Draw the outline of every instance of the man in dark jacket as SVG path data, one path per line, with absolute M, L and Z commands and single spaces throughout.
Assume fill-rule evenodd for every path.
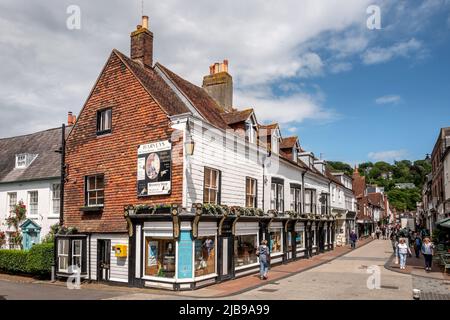
M 352 230 L 350 234 L 350 238 L 351 248 L 354 249 L 355 249 L 356 246 L 357 236 L 354 230 Z

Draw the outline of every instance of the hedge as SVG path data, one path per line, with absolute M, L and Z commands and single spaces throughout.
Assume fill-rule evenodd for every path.
M 0 250 L 0 271 L 2 272 L 16 274 L 28 274 L 43 277 L 49 277 L 51 273 L 51 267 L 53 263 L 54 246 L 51 242 L 50 244 L 35 244 L 29 251 L 15 250 Z

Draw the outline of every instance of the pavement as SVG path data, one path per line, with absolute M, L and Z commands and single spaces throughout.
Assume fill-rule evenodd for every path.
M 412 288 L 422 290 L 421 299 L 450 300 L 448 280 L 427 278 L 412 272 L 399 272 L 391 267 L 393 251 L 389 240 L 378 240 L 366 239 L 358 242 L 358 249 L 352 250 L 347 246 L 315 256 L 310 259 L 304 259 L 271 268 L 268 281 L 261 281 L 257 275 L 251 275 L 218 284 L 194 291 L 176 292 L 144 288 L 144 289 L 93 283 L 83 283 L 81 290 L 69 290 L 64 282 L 52 283 L 19 276 L 0 275 L 0 299 L 79 300 L 111 299 L 116 300 L 169 300 L 216 299 L 225 300 L 232 299 L 323 300 L 335 299 L 342 300 L 356 300 L 360 299 L 379 300 L 412 300 Z M 411 271 L 415 270 L 411 264 Z

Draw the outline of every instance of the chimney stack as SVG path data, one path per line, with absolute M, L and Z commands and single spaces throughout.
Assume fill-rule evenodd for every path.
M 76 120 L 76 116 L 71 113 L 73 112 L 69 111 L 68 114 L 68 118 L 67 122 L 68 126 L 71 126 L 75 124 Z
M 131 33 L 131 46 L 130 55 L 131 59 L 140 61 L 144 66 L 149 68 L 153 67 L 153 33 L 149 29 L 149 21 L 148 16 L 142 16 L 142 24 L 137 26 L 136 30 Z
M 203 87 L 207 92 L 218 104 L 226 112 L 231 112 L 233 104 L 233 85 L 232 76 L 228 72 L 228 60 L 224 60 L 223 63 L 216 63 L 210 66 L 210 74 L 204 77 L 203 82 Z

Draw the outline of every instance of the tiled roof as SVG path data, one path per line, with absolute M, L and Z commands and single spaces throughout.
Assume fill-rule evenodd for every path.
M 61 128 L 56 128 L 21 136 L 0 139 L 0 183 L 6 183 L 22 181 L 36 180 L 59 177 L 60 175 L 60 154 L 54 151 L 59 149 L 61 145 Z M 39 155 L 27 168 L 21 169 L 15 169 L 16 155 L 26 153 Z M 67 127 L 66 132 L 66 137 L 72 128 Z
M 281 149 L 289 149 L 293 148 L 296 144 L 298 140 L 298 137 L 296 136 L 291 136 L 293 137 L 289 137 L 283 138 L 281 143 L 280 146 Z
M 227 129 L 228 127 L 225 121 L 221 115 L 224 111 L 204 89 L 197 86 L 185 80 L 159 63 L 156 65 L 170 78 L 180 91 L 182 91 L 187 98 L 192 102 L 194 106 L 201 115 L 209 122 L 213 125 L 219 128 L 223 129 Z
M 371 204 L 376 206 L 383 207 L 384 203 L 383 202 L 382 194 L 380 193 L 369 193 L 368 196 L 368 200 Z
M 273 131 L 279 128 L 279 124 L 277 123 L 272 123 L 274 124 L 264 125 L 259 125 L 259 133 L 260 133 L 265 130 L 266 131 L 266 135 L 268 136 L 272 134 L 272 130 Z
M 161 77 L 157 72 L 150 68 L 146 68 L 141 64 L 132 60 L 117 50 L 115 48 L 113 51 L 132 72 L 151 96 L 152 96 L 166 113 L 170 116 L 181 114 L 189 112 L 189 110 L 177 95 Z
M 245 121 L 249 118 L 254 111 L 253 109 L 245 109 L 247 110 L 229 112 L 227 113 L 222 113 L 221 115 L 225 122 L 229 125 Z

